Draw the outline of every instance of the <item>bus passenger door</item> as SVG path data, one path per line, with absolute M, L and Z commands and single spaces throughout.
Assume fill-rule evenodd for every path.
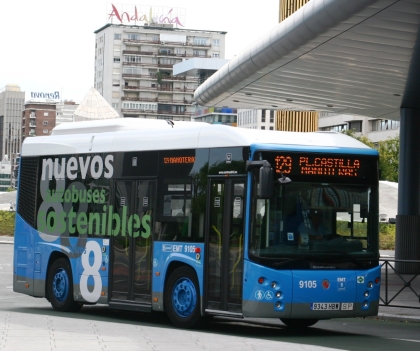
M 240 314 L 242 310 L 243 253 L 244 229 L 244 214 L 245 178 L 225 178 L 211 177 L 209 181 L 209 192 L 208 212 L 209 224 L 206 234 L 206 245 L 207 249 L 206 260 L 206 271 L 207 277 L 206 281 L 205 308 L 207 312 L 215 311 L 224 312 L 228 314 Z
M 114 184 L 114 198 L 111 236 L 111 262 L 110 266 L 111 272 L 109 293 L 111 307 L 149 311 L 151 310 L 152 235 L 153 213 L 156 185 L 154 180 L 139 180 L 135 181 L 117 180 Z M 138 307 L 143 304 L 145 308 Z

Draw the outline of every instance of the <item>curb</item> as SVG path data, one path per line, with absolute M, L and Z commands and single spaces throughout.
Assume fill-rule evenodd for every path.
M 370 316 L 365 318 L 368 319 L 378 320 L 389 321 L 396 321 L 410 323 L 420 323 L 420 317 L 414 316 L 403 315 L 399 315 L 384 313 L 378 313 L 378 315 L 376 316 Z

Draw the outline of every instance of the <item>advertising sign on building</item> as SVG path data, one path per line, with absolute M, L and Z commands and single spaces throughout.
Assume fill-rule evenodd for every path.
M 134 4 L 125 4 L 107 3 L 107 22 L 117 24 L 131 24 L 135 25 L 156 24 L 171 24 L 175 27 L 185 27 L 186 9 L 180 8 L 161 6 L 136 5 Z
M 51 92 L 45 92 L 42 91 L 38 92 L 31 92 L 31 99 L 43 99 L 56 100 L 60 100 L 60 93 L 59 91 Z

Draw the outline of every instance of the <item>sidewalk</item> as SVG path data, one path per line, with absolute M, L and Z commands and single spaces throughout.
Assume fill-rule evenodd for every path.
M 413 322 L 420 323 L 420 309 L 395 307 L 380 306 L 378 316 L 376 317 L 367 317 L 371 319 L 396 320 L 403 322 Z M 388 286 L 390 298 L 396 294 L 399 290 L 403 288 L 404 283 L 392 270 L 388 270 Z M 405 294 L 403 293 L 398 296 L 401 300 L 395 300 L 391 302 L 394 304 L 405 306 L 415 306 L 420 307 L 420 301 L 416 301 L 416 297 L 412 291 L 406 288 Z M 418 276 L 411 284 L 416 293 L 420 295 L 420 276 Z M 9 236 L 0 236 L 0 244 L 13 244 L 13 237 Z M 381 259 L 393 259 L 394 255 L 394 251 L 381 251 Z M 385 286 L 383 282 L 381 289 L 381 297 L 385 296 L 385 291 L 384 290 Z M 408 275 L 406 280 L 409 280 L 412 275 Z M 381 277 L 381 278 L 384 283 L 384 277 Z M 383 304 L 382 300 L 380 304 Z
M 13 244 L 14 242 L 14 237 L 10 236 L 0 236 L 0 244 Z

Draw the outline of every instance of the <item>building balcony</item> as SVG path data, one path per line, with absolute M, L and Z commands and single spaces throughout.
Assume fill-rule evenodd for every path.
M 173 69 L 173 65 L 171 64 L 165 64 L 147 63 L 129 62 L 123 62 L 123 65 L 134 66 L 149 67 L 158 68 Z
M 152 45 L 162 46 L 179 47 L 186 47 L 184 46 L 191 47 L 204 48 L 208 48 L 212 47 L 212 44 L 201 44 L 185 42 L 169 42 L 161 41 L 145 40 L 123 39 L 123 43 L 130 45 L 145 45 L 143 44 Z
M 160 45 L 161 41 L 145 40 L 141 40 L 127 39 L 123 39 L 123 43 L 129 44 L 132 45 L 140 45 L 144 44 L 155 45 Z
M 209 55 L 188 54 L 174 53 L 165 53 L 159 52 L 161 53 L 157 53 L 156 56 L 161 57 L 182 57 L 186 58 L 193 57 L 207 58 L 211 58 L 211 56 Z
M 188 111 L 180 112 L 176 112 L 164 110 L 158 110 L 157 113 L 157 115 L 175 116 L 191 116 L 194 114 L 191 112 L 186 112 Z
M 150 87 L 134 86 L 130 86 L 126 85 L 122 87 L 123 91 L 130 91 L 134 92 L 141 91 L 159 91 L 177 93 L 194 93 L 195 89 L 185 88 L 162 87 Z
M 121 110 L 123 114 L 136 115 L 146 115 L 144 114 L 151 115 L 156 115 L 157 111 L 155 110 L 147 110 L 129 109 L 121 109 Z
M 146 55 L 144 56 L 156 55 L 157 53 L 149 51 L 143 51 L 127 50 L 123 50 L 123 56 L 124 54 L 139 55 L 139 56 Z
M 185 54 L 169 52 L 161 52 L 141 51 L 127 50 L 123 50 L 123 55 L 128 55 L 149 56 L 170 57 L 181 57 L 185 58 L 192 57 L 207 58 L 211 58 L 211 55 L 188 54 L 184 53 Z
M 161 91 L 177 93 L 183 93 L 187 92 L 192 93 L 196 90 L 195 89 L 183 88 L 164 87 L 163 87 L 160 87 L 156 90 Z
M 32 113 L 29 117 L 32 119 L 36 119 L 36 115 L 34 113 L 32 116 Z
M 123 97 L 120 99 L 124 101 L 143 102 L 156 102 L 162 104 L 168 104 L 173 105 L 171 104 L 178 105 L 190 105 L 194 102 L 193 100 L 181 99 L 163 99 L 158 97 L 154 98 L 150 98 L 130 97 Z
M 193 113 L 189 112 L 175 112 L 164 110 L 149 110 L 127 109 L 122 109 L 121 111 L 126 117 L 133 116 L 138 117 L 147 115 L 164 116 L 177 117 L 181 116 L 185 117 L 189 117 L 193 116 Z
M 130 86 L 126 85 L 125 87 L 124 85 L 122 89 L 125 91 L 157 91 L 157 87 L 148 87 L 134 86 Z
M 126 78 L 135 79 L 148 79 L 157 80 L 156 75 L 149 75 L 137 74 L 133 74 L 123 73 L 122 76 L 123 79 L 128 79 Z

